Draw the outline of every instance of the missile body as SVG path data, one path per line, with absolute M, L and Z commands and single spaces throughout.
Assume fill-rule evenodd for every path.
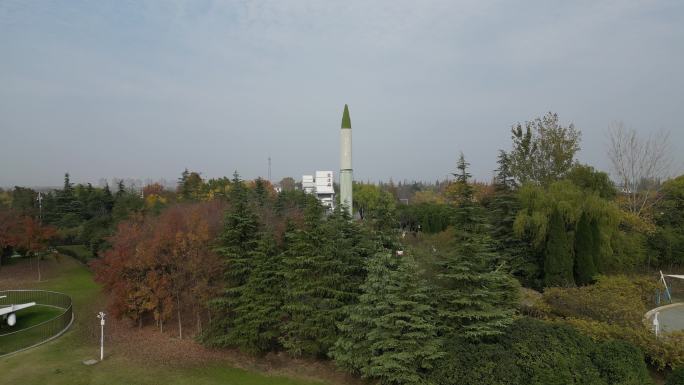
M 352 158 L 352 135 L 351 124 L 348 107 L 345 103 L 341 127 L 341 132 L 340 143 L 341 147 L 340 180 L 340 203 L 348 212 L 353 217 L 352 179 L 353 181 Z

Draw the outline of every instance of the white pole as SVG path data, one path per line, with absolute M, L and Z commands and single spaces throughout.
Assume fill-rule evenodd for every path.
M 664 276 L 661 270 L 660 272 L 661 280 L 663 284 L 665 287 L 665 294 L 667 298 L 667 300 L 671 302 L 671 294 Z
M 104 333 L 105 317 L 105 313 L 100 311 L 97 317 L 100 319 L 101 330 L 100 349 L 100 361 L 104 360 L 103 359 L 104 353 Z

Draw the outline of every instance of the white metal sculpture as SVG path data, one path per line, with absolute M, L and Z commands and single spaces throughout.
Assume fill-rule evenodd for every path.
M 0 305 L 5 307 L 0 307 L 0 316 L 4 322 L 5 320 L 10 327 L 16 325 L 17 318 L 16 317 L 16 312 L 20 310 L 28 308 L 36 305 L 35 301 L 30 303 L 18 304 L 4 305 Z M 0 296 L 0 298 L 6 298 L 6 296 Z
M 105 318 L 106 314 L 103 312 L 99 312 L 97 316 L 98 319 L 100 319 L 101 332 L 100 345 L 100 361 L 104 360 L 103 359 L 104 349 L 104 332 Z

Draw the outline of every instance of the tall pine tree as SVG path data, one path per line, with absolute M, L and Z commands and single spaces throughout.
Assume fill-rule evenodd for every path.
M 248 190 L 236 171 L 230 184 L 232 188 L 229 194 L 230 207 L 227 212 L 224 222 L 224 230 L 219 238 L 219 246 L 216 251 L 226 259 L 226 278 L 228 286 L 232 288 L 238 288 L 246 283 L 253 264 L 252 257 L 258 246 L 259 240 L 259 224 L 258 217 L 249 198 Z
M 331 351 L 331 355 L 340 366 L 369 378 L 380 379 L 381 384 L 422 384 L 426 382 L 425 375 L 432 369 L 434 362 L 442 356 L 441 344 L 433 318 L 433 312 L 429 304 L 427 283 L 418 274 L 415 263 L 407 256 L 397 257 L 388 252 L 379 252 L 367 261 L 368 274 L 363 285 L 359 303 L 351 306 L 346 310 L 347 318 L 339 324 L 340 336 Z
M 462 153 L 458 163 L 458 171 L 455 175 L 459 193 L 454 210 L 454 227 L 455 237 L 452 253 L 437 258 L 435 268 L 437 281 L 434 298 L 441 332 L 448 337 L 484 338 L 499 334 L 512 323 L 517 303 L 517 283 L 497 261 L 499 257 L 493 252 L 493 242 L 490 236 L 482 206 L 473 201 L 473 190 L 468 180 L 470 176 L 467 171 L 467 164 Z
M 70 176 L 67 172 L 64 177 L 64 186 L 62 190 L 57 190 L 55 194 L 55 204 L 54 217 L 49 217 L 55 221 L 53 223 L 60 227 L 67 228 L 78 226 L 81 222 L 82 210 L 81 203 L 76 198 L 74 192 L 73 183 L 70 182 Z
M 321 204 L 313 197 L 307 200 L 304 226 L 287 235 L 291 240 L 283 261 L 284 275 L 287 283 L 284 309 L 287 314 L 287 319 L 283 327 L 283 335 L 281 341 L 285 349 L 295 355 L 324 356 L 337 338 L 336 323 L 343 318 L 342 308 L 356 302 L 359 294 L 359 286 L 363 279 L 363 255 L 359 241 L 357 225 L 350 221 L 348 214 L 338 209 L 324 221 Z
M 214 313 L 210 327 L 203 339 L 206 343 L 216 346 L 230 346 L 232 342 L 230 335 L 232 329 L 235 325 L 236 309 L 240 303 L 242 294 L 254 267 L 254 260 L 259 253 L 260 237 L 258 217 L 251 204 L 246 187 L 236 171 L 231 184 L 230 199 L 230 206 L 225 215 L 223 232 L 219 235 L 218 244 L 215 250 L 224 259 L 224 270 L 225 288 L 222 296 L 211 301 L 211 307 Z
M 105 210 L 107 214 L 111 214 L 114 204 L 114 198 L 112 194 L 109 186 L 107 182 L 103 190 L 102 203 Z
M 256 196 L 257 201 L 260 206 L 264 205 L 267 199 L 267 194 L 265 182 L 261 177 L 258 177 L 255 182 L 254 193 Z
M 281 272 L 282 254 L 278 252 L 275 242 L 271 236 L 264 234 L 261 238 L 256 250 L 252 255 L 253 268 L 245 284 L 241 289 L 240 295 L 234 300 L 232 328 L 228 332 L 226 338 L 227 345 L 234 346 L 251 353 L 262 353 L 275 350 L 279 347 L 278 339 L 280 335 L 281 322 L 284 316 L 282 307 L 283 299 L 284 279 Z

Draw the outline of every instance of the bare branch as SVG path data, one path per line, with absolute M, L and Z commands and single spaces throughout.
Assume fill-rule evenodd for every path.
M 669 139 L 670 135 L 669 131 L 660 131 L 645 138 L 641 138 L 634 129 L 626 128 L 622 122 L 615 122 L 610 125 L 608 134 L 610 139 L 608 154 L 613 167 L 614 175 L 626 196 L 628 201 L 628 209 L 633 213 L 640 216 L 658 200 L 658 192 L 662 181 L 666 180 L 670 175 L 673 157 Z

